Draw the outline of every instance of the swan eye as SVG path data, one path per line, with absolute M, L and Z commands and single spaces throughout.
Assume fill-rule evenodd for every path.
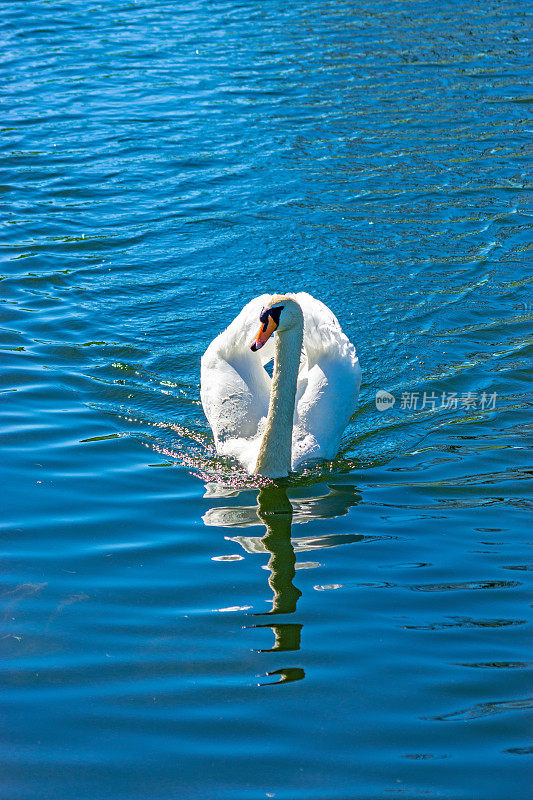
M 281 312 L 285 306 L 278 306 L 273 308 L 263 308 L 259 317 L 260 321 L 263 326 L 263 331 L 266 331 L 268 325 L 268 321 L 269 315 L 274 322 L 278 327 Z
M 277 325 L 279 325 L 279 322 L 282 309 L 283 310 L 284 306 L 276 306 L 276 307 L 269 309 L 268 313 Z

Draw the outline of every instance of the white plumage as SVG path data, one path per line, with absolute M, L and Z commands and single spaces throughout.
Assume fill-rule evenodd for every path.
M 276 478 L 309 459 L 332 459 L 336 455 L 343 432 L 357 405 L 361 373 L 355 348 L 343 332 L 335 315 L 322 303 L 307 293 L 257 297 L 246 305 L 225 331 L 218 335 L 209 346 L 201 361 L 201 399 L 206 416 L 213 431 L 217 451 L 221 454 L 235 457 L 249 473 L 260 472 Z M 290 374 L 290 359 L 299 359 L 293 413 L 285 417 L 292 420 L 292 442 L 289 465 L 278 466 L 263 470 L 256 469 L 259 453 L 267 426 L 267 417 L 277 402 L 292 405 L 291 393 L 280 391 L 278 401 L 271 391 L 273 380 L 277 388 Z M 277 305 L 287 310 L 281 312 L 280 329 L 267 341 L 259 352 L 251 352 L 250 344 L 257 329 L 262 308 Z M 297 321 L 283 331 L 283 322 L 296 310 L 301 317 L 298 306 L 303 313 L 303 337 Z M 264 367 L 277 353 L 274 369 L 279 368 L 278 383 L 274 374 L 272 380 Z M 270 441 L 262 447 L 269 446 L 272 451 L 279 449 L 276 441 Z M 294 344 L 283 352 L 283 343 L 289 346 L 289 339 Z M 278 428 L 283 424 L 275 417 Z

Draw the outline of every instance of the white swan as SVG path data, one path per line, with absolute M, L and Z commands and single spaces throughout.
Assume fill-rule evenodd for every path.
M 273 478 L 285 476 L 307 459 L 335 458 L 342 434 L 357 404 L 361 373 L 355 348 L 342 331 L 336 316 L 322 303 L 306 293 L 258 296 L 246 305 L 225 331 L 215 338 L 201 359 L 201 399 L 205 414 L 213 431 L 217 451 L 221 454 L 235 457 L 249 473 Z M 264 367 L 273 357 L 274 361 L 272 380 Z M 251 341 L 259 322 L 261 326 L 255 338 Z

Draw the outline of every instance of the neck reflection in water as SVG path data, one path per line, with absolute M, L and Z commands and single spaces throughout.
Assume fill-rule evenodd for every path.
M 294 548 L 291 542 L 291 532 L 293 513 L 293 509 L 285 488 L 273 485 L 261 490 L 258 497 L 258 515 L 266 528 L 266 534 L 262 537 L 261 542 L 265 548 L 271 555 L 267 566 L 270 571 L 268 582 L 273 592 L 272 610 L 266 613 L 275 614 L 293 613 L 296 609 L 297 602 L 302 592 L 294 586 L 292 582 L 294 578 L 296 558 Z M 280 646 L 274 649 L 287 649 Z M 299 645 L 295 648 L 288 649 L 298 649 Z
M 292 505 L 289 500 L 285 488 L 273 485 L 260 491 L 258 498 L 258 515 L 266 527 L 266 533 L 260 541 L 271 555 L 267 566 L 270 572 L 268 582 L 273 592 L 272 608 L 267 614 L 286 614 L 295 612 L 298 600 L 301 596 L 301 591 L 293 585 L 296 557 L 291 541 L 291 528 L 293 513 Z M 273 647 L 259 652 L 266 652 L 300 650 L 302 624 L 294 623 L 271 623 L 252 627 L 271 627 L 275 638 Z M 281 675 L 280 680 L 275 682 L 283 683 L 299 680 L 305 677 L 305 671 L 299 667 L 289 667 L 266 673 L 270 676 Z
M 269 574 L 268 583 L 273 593 L 271 609 L 253 616 L 295 614 L 302 593 L 293 583 L 296 570 L 295 546 L 298 551 L 317 549 L 363 540 L 363 536 L 352 534 L 334 534 L 291 540 L 292 524 L 308 522 L 314 519 L 329 518 L 347 514 L 350 507 L 358 503 L 361 498 L 353 486 L 327 486 L 325 494 L 317 494 L 318 487 L 301 488 L 300 496 L 292 501 L 288 498 L 286 481 L 280 480 L 260 490 L 257 506 L 212 507 L 203 517 L 204 523 L 209 526 L 246 527 L 263 524 L 267 530 L 262 537 L 237 536 L 227 538 L 239 544 L 249 553 L 270 553 L 267 567 Z M 271 622 L 254 625 L 253 628 L 272 628 L 275 642 L 271 648 L 258 650 L 257 652 L 295 651 L 300 649 L 302 624 L 294 622 Z M 265 684 L 290 682 L 303 679 L 306 675 L 302 667 L 285 667 L 265 674 L 279 679 Z M 235 491 L 226 492 L 223 487 L 208 485 L 205 497 L 235 496 Z M 309 567 L 319 566 L 311 562 L 304 565 Z M 310 489 L 315 496 L 309 496 Z

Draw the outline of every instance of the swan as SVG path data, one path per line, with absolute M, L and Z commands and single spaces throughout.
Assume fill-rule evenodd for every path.
M 285 477 L 302 462 L 311 459 L 333 459 L 336 455 L 343 432 L 357 405 L 361 374 L 355 347 L 342 331 L 337 319 L 327 306 L 306 292 L 294 294 L 262 295 L 249 302 L 228 327 L 213 340 L 201 358 L 201 400 L 205 414 L 213 432 L 217 452 L 237 459 L 247 472 L 269 478 Z M 272 379 L 264 367 L 273 358 Z M 251 339 L 259 322 L 259 332 Z

